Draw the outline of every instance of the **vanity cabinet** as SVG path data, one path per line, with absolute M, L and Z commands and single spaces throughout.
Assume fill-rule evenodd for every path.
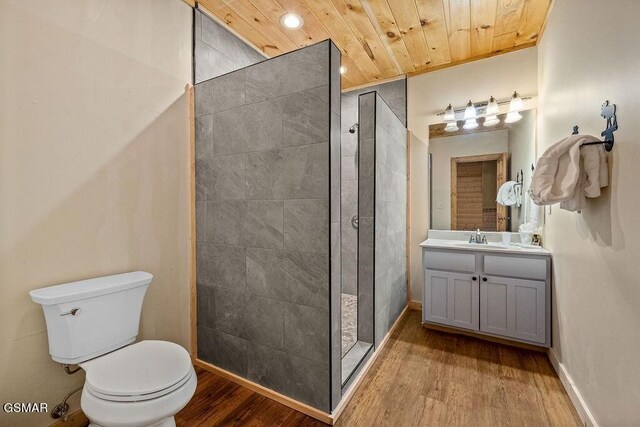
M 423 252 L 424 270 L 423 323 L 443 325 L 466 330 L 483 335 L 489 335 L 546 347 L 550 347 L 550 303 L 551 257 L 547 255 L 529 255 L 498 253 L 479 250 L 438 250 L 425 248 Z
M 436 323 L 474 330 L 479 330 L 479 290 L 478 277 L 475 275 L 426 269 L 425 274 L 425 298 L 427 305 L 423 305 L 424 315 L 424 320 Z
M 483 276 L 480 285 L 480 331 L 512 338 L 544 344 L 546 339 L 545 331 L 546 327 L 545 281 L 537 281 L 488 276 Z

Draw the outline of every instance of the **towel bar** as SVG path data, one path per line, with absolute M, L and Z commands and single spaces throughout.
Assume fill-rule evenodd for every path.
M 614 133 L 618 128 L 616 113 L 616 104 L 610 104 L 608 100 L 601 106 L 601 117 L 606 118 L 606 128 L 601 134 L 605 141 L 596 141 L 582 144 L 581 146 L 600 144 L 604 144 L 604 149 L 608 152 L 612 150 L 614 143 Z M 573 127 L 573 134 L 578 134 L 579 127 L 577 125 Z

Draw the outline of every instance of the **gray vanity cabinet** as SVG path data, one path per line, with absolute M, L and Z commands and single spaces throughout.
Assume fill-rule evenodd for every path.
M 459 273 L 426 269 L 425 274 L 425 292 L 427 305 L 423 306 L 424 314 L 424 320 L 428 321 L 477 331 L 479 327 L 479 289 L 478 276 L 466 273 Z
M 480 330 L 489 333 L 544 344 L 546 337 L 546 314 L 545 281 L 527 280 L 489 276 L 483 276 L 480 285 Z
M 424 248 L 424 267 L 423 322 L 454 327 L 471 331 L 480 334 L 515 340 L 546 347 L 550 347 L 550 314 L 551 256 L 543 254 L 539 255 L 500 253 L 486 251 L 429 249 Z

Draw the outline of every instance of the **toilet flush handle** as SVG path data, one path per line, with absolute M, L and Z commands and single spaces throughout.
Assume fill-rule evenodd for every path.
M 68 312 L 60 314 L 60 316 L 65 316 L 69 315 L 76 316 L 76 315 L 80 310 L 80 308 L 73 308 Z

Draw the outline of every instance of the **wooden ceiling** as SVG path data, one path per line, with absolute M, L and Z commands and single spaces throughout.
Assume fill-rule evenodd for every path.
M 532 46 L 536 44 L 543 27 L 552 0 L 197 0 L 198 6 L 203 7 L 238 34 L 271 57 L 331 38 L 342 51 L 342 61 L 347 70 L 343 77 L 343 89 L 359 86 L 405 74 L 414 75 Z M 288 12 L 300 15 L 304 20 L 304 26 L 297 30 L 284 29 L 279 23 L 281 16 Z

